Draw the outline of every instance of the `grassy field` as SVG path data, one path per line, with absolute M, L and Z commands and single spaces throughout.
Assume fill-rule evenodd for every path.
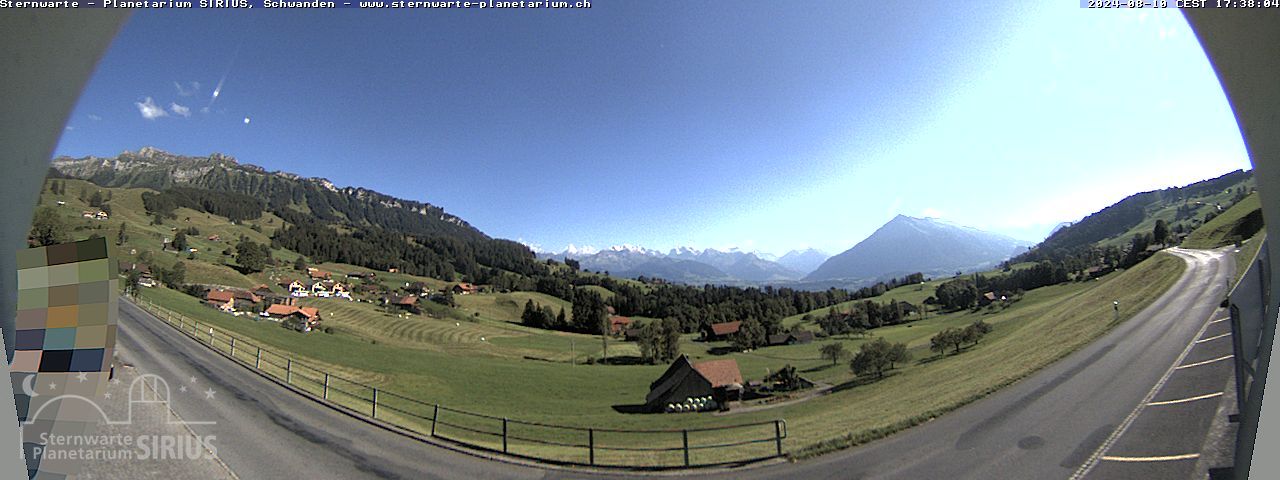
M 1195 230 L 1184 241 L 1182 246 L 1188 248 L 1210 249 L 1232 244 L 1239 242 L 1251 236 L 1256 232 L 1241 230 L 1250 230 L 1249 225 L 1245 225 L 1247 219 L 1254 212 L 1260 212 L 1261 206 L 1257 192 L 1246 197 L 1238 203 Z
M 1175 202 L 1165 207 L 1151 211 L 1144 220 L 1124 233 L 1098 243 L 1104 246 L 1111 246 L 1122 247 L 1128 244 L 1135 234 L 1144 234 L 1152 232 L 1157 221 L 1164 220 L 1172 228 L 1174 224 L 1179 204 Z M 1215 211 L 1215 204 L 1228 205 L 1235 196 L 1234 187 L 1232 191 L 1217 192 L 1189 199 L 1189 206 L 1193 207 L 1191 217 L 1182 221 L 1188 229 L 1199 227 L 1201 221 L 1206 214 Z M 1255 186 L 1255 181 L 1252 177 L 1241 184 L 1247 190 Z M 1200 205 L 1195 204 L 1200 201 Z
M 472 296 L 459 311 L 472 312 L 471 320 L 423 315 L 405 318 L 381 312 L 369 304 L 332 299 L 306 299 L 307 303 L 320 307 L 336 333 L 301 334 L 283 329 L 276 323 L 226 315 L 201 305 L 196 299 L 163 288 L 145 289 L 143 296 L 189 316 L 250 338 L 308 361 L 323 364 L 407 397 L 487 414 L 567 425 L 639 429 L 686 428 L 786 419 L 789 427 L 788 451 L 801 456 L 857 443 L 918 422 L 975 399 L 1020 378 L 1078 348 L 1112 327 L 1111 300 L 1120 299 L 1125 317 L 1134 314 L 1170 286 L 1183 269 L 1183 262 L 1164 253 L 1131 269 L 1094 282 L 1071 283 L 1034 290 L 1006 310 L 953 313 L 874 331 L 876 336 L 907 343 L 917 360 L 929 359 L 928 337 L 945 327 L 964 325 L 980 317 L 996 329 L 979 345 L 959 355 L 907 365 L 884 380 L 804 402 L 761 411 L 718 416 L 709 414 L 643 415 L 618 413 L 613 407 L 641 403 L 649 385 L 666 367 L 659 365 L 590 365 L 565 363 L 571 349 L 577 357 L 600 353 L 599 337 L 530 330 L 497 317 L 510 313 L 510 302 L 521 304 L 528 294 L 484 294 Z M 689 335 L 682 342 L 683 351 L 695 358 L 735 358 L 747 378 L 756 379 L 785 365 L 793 365 L 814 381 L 853 386 L 853 376 L 844 364 L 833 366 L 816 352 L 823 343 L 839 340 L 852 350 L 869 339 L 845 338 L 717 356 L 709 351 L 720 344 L 695 342 Z M 525 446 L 532 453 L 578 459 L 578 450 Z M 610 343 L 610 355 L 635 355 L 634 344 Z M 661 455 L 633 455 L 627 461 L 652 462 L 669 461 Z

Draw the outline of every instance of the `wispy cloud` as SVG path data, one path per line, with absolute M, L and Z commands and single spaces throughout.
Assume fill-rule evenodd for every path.
M 926 208 L 922 211 L 922 216 L 929 218 L 943 218 L 945 213 L 932 207 Z
M 172 103 L 169 106 L 169 111 L 176 115 L 184 117 L 190 117 L 191 113 L 190 108 L 185 106 L 170 102 Z
M 177 90 L 179 95 L 184 97 L 196 95 L 199 92 L 201 84 L 195 81 L 189 82 L 185 85 L 175 81 L 174 85 Z
M 76 129 L 72 126 L 69 126 L 69 125 L 65 127 L 66 132 L 67 131 L 72 131 Z
M 168 114 L 164 109 L 157 105 L 151 97 L 146 97 L 143 102 L 135 102 L 135 105 L 144 119 L 153 120 L 157 118 L 167 116 Z
M 100 121 L 102 118 L 100 116 L 92 114 L 88 114 L 87 116 L 90 120 L 95 121 Z
M 210 113 L 210 109 L 207 105 L 206 107 L 203 107 L 199 110 L 201 114 L 206 114 Z

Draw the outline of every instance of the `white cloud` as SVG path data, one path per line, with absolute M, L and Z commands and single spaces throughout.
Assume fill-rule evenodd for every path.
M 186 117 L 190 117 L 191 113 L 190 108 L 185 106 L 170 102 L 172 103 L 169 106 L 169 111 L 176 115 Z
M 174 85 L 177 90 L 179 95 L 184 97 L 189 96 L 195 95 L 199 91 L 200 87 L 200 83 L 195 81 L 189 82 L 184 88 L 184 85 L 180 83 L 175 81 Z
M 927 218 L 944 218 L 944 212 L 930 207 L 923 210 L 921 214 Z
M 206 114 L 210 113 L 210 109 L 207 105 L 206 107 L 202 107 L 200 110 L 200 113 L 205 114 Z
M 90 120 L 95 121 L 100 121 L 102 118 L 100 116 L 92 114 L 88 114 L 87 116 Z
M 146 97 L 143 102 L 135 102 L 135 106 L 137 107 L 144 119 L 153 120 L 156 118 L 167 116 L 168 114 L 164 109 L 157 105 L 155 103 L 151 97 Z
M 66 126 L 65 129 L 67 131 L 73 131 L 75 128 L 72 126 Z

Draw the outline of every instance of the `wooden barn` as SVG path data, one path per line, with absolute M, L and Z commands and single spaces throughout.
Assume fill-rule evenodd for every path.
M 668 404 L 679 404 L 691 398 L 711 397 L 725 409 L 728 401 L 740 400 L 744 382 L 737 363 L 734 359 L 713 360 L 705 361 L 694 364 L 685 355 L 681 355 L 672 364 L 664 374 L 651 384 L 651 390 L 646 397 L 646 406 L 656 411 L 663 411 Z

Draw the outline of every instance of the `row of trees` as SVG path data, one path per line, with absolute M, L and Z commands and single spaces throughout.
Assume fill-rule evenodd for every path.
M 852 303 L 847 310 L 842 310 L 833 305 L 825 316 L 817 318 L 816 322 L 823 331 L 829 335 L 854 334 L 860 334 L 868 330 L 884 326 L 895 325 L 907 322 L 910 316 L 922 311 L 920 307 L 908 302 L 900 302 L 892 298 L 887 304 L 868 300 Z

